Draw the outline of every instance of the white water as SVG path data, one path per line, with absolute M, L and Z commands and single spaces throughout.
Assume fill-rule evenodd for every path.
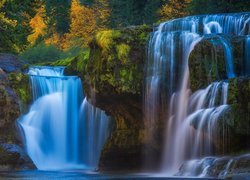
M 93 169 L 97 168 L 101 150 L 107 138 L 109 130 L 108 127 L 110 122 L 108 117 L 100 110 L 95 108 L 83 99 L 81 80 L 77 77 L 73 76 L 63 76 L 64 67 L 31 67 L 29 73 L 31 81 L 34 101 L 30 109 L 29 113 L 20 118 L 19 122 L 24 132 L 26 149 L 29 155 L 38 169 L 43 170 L 77 169 Z M 89 137 L 93 138 L 90 142 Z M 82 101 L 83 102 L 82 109 L 81 107 Z M 87 125 L 91 123 L 91 127 Z
M 220 82 L 214 83 L 202 90 L 202 89 L 192 94 L 189 88 L 189 75 L 188 58 L 194 47 L 198 43 L 209 34 L 216 35 L 219 39 L 219 43 L 224 49 L 227 78 L 234 78 L 235 76 L 231 43 L 222 34 L 237 36 L 250 34 L 250 20 L 248 12 L 243 14 L 213 15 L 194 16 L 170 21 L 161 24 L 154 32 L 149 43 L 147 71 L 144 105 L 145 120 L 145 124 L 152 128 L 166 111 L 161 109 L 166 98 L 170 99 L 168 105 L 168 115 L 165 140 L 165 147 L 162 165 L 162 171 L 165 173 L 174 174 L 185 160 L 203 156 L 210 155 L 213 149 L 211 141 L 211 138 L 216 135 L 215 127 L 219 118 L 228 107 L 226 103 L 228 87 L 227 82 Z M 217 102 L 221 95 L 221 102 Z M 193 128 L 195 122 L 197 127 Z M 209 104 L 205 103 L 209 100 Z

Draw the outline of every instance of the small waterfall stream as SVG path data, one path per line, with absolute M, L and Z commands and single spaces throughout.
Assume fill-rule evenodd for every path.
M 144 109 L 146 116 L 145 121 L 145 125 L 149 124 L 149 127 L 153 127 L 161 117 L 166 119 L 166 125 L 165 146 L 162 165 L 162 172 L 174 175 L 184 161 L 204 156 L 211 155 L 213 151 L 213 147 L 210 139 L 216 135 L 216 127 L 218 119 L 228 108 L 227 102 L 228 86 L 227 79 L 235 77 L 232 47 L 231 42 L 223 35 L 230 36 L 247 36 L 250 32 L 250 17 L 248 13 L 243 13 L 239 14 L 228 14 L 193 16 L 174 20 L 160 24 L 152 34 L 148 50 L 147 72 L 145 90 Z M 190 89 L 188 60 L 191 52 L 197 44 L 211 35 L 215 35 L 219 40 L 218 42 L 224 50 L 225 62 L 227 78 L 222 81 L 212 83 L 206 88 L 192 93 Z M 246 39 L 246 49 L 250 43 L 249 38 Z M 249 54 L 246 53 L 247 64 Z M 169 100 L 164 107 L 163 102 Z M 168 112 L 163 108 L 168 106 Z
M 30 76 L 33 94 L 33 103 L 28 113 L 19 119 L 19 123 L 23 129 L 25 138 L 25 143 L 28 154 L 31 158 L 38 169 L 43 170 L 77 169 L 93 169 L 97 168 L 101 150 L 108 136 L 110 119 L 106 116 L 104 112 L 96 108 L 89 104 L 83 94 L 81 80 L 75 76 L 63 76 L 64 67 L 31 67 L 28 73 Z

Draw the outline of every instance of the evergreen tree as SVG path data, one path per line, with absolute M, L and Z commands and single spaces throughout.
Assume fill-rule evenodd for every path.
M 28 44 L 27 37 L 31 32 L 31 27 L 30 29 L 29 23 L 30 19 L 34 16 L 34 7 L 36 7 L 36 0 L 25 0 L 21 1 L 17 0 L 8 0 L 6 1 L 1 1 L 1 14 L 4 14 L 4 17 L 8 19 L 14 20 L 12 23 L 5 26 L 1 26 L 1 27 L 5 27 L 1 30 L 1 43 L 5 44 L 4 49 L 6 51 L 18 53 L 24 50 Z M 15 25 L 12 24 L 15 20 Z M 5 32 L 3 32 L 4 30 L 5 28 Z
M 207 1 L 201 0 L 192 0 L 188 8 L 192 14 L 208 14 L 223 13 L 242 12 L 250 11 L 250 1 L 246 0 L 219 0 L 221 1 L 213 0 L 205 0 Z
M 69 31 L 70 17 L 70 9 L 71 1 L 69 0 L 44 0 L 45 2 L 46 13 L 48 18 L 48 29 L 52 30 L 48 33 L 52 35 L 55 31 L 61 35 L 68 32 Z

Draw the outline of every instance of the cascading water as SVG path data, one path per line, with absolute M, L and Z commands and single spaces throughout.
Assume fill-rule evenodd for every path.
M 170 21 L 161 24 L 154 32 L 149 43 L 146 84 L 145 89 L 144 111 L 146 116 L 144 124 L 151 124 L 150 127 L 156 121 L 161 118 L 158 114 L 164 114 L 165 111 L 158 113 L 163 101 L 162 98 L 168 97 L 168 118 L 166 130 L 165 148 L 163 158 L 163 163 L 162 167 L 163 171 L 173 174 L 185 160 L 202 156 L 210 155 L 212 152 L 212 145 L 210 139 L 216 132 L 213 131 L 221 114 L 229 107 L 226 105 L 228 84 L 225 82 L 216 82 L 208 86 L 206 89 L 200 90 L 191 95 L 191 91 L 189 87 L 189 73 L 188 60 L 189 56 L 196 44 L 210 35 L 216 35 L 220 40 L 221 45 L 224 49 L 227 78 L 233 78 L 236 76 L 234 71 L 232 47 L 230 41 L 224 38 L 223 34 L 235 36 L 246 35 L 250 34 L 250 17 L 248 13 L 242 13 L 244 14 L 212 15 L 194 16 Z M 217 100 L 221 97 L 221 101 Z
M 246 76 L 250 76 L 250 36 L 248 36 L 246 37 L 245 48 L 245 58 L 244 71 L 244 75 Z
M 97 167 L 102 147 L 108 135 L 109 118 L 100 110 L 91 105 L 85 100 L 83 101 L 84 95 L 83 96 L 81 81 L 77 76 L 63 76 L 64 67 L 31 67 L 29 71 L 32 87 L 34 101 L 30 109 L 29 113 L 20 118 L 18 122 L 23 129 L 25 138 L 25 143 L 28 154 L 31 158 L 38 169 L 43 170 L 76 169 L 93 169 Z M 81 106 L 82 100 L 84 104 Z

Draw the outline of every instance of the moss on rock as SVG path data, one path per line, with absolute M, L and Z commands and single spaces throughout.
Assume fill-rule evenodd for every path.
M 83 52 L 78 55 L 74 57 L 58 60 L 54 62 L 48 62 L 40 64 L 39 65 L 57 66 L 65 66 L 65 72 L 64 70 L 65 75 L 75 75 L 79 76 L 83 81 L 84 77 L 84 74 L 86 74 L 86 66 L 89 59 L 89 49 L 85 49 Z
M 11 73 L 7 75 L 10 82 L 10 86 L 14 91 L 17 95 L 19 99 L 19 102 L 21 106 L 22 110 L 27 111 L 28 107 L 30 104 L 32 100 L 32 95 L 30 86 L 29 82 L 29 78 L 28 75 L 21 73 Z
M 207 86 L 212 82 L 220 80 L 227 79 L 225 56 L 224 49 L 220 42 L 220 38 L 219 40 L 218 37 L 210 37 L 212 38 L 207 38 L 203 40 L 196 45 L 189 58 L 190 80 L 191 89 L 194 91 L 203 88 Z
M 90 56 L 86 68 L 86 74 L 84 77 L 84 90 L 87 95 L 89 101 L 96 106 L 106 111 L 106 113 L 112 116 L 115 121 L 115 127 L 112 134 L 104 148 L 100 163 L 101 169 L 132 169 L 140 167 L 142 164 L 142 148 L 144 144 L 144 129 L 142 111 L 142 100 L 144 65 L 146 58 L 146 51 L 148 38 L 152 29 L 146 26 L 140 26 L 116 30 L 100 31 L 94 38 L 90 44 Z

